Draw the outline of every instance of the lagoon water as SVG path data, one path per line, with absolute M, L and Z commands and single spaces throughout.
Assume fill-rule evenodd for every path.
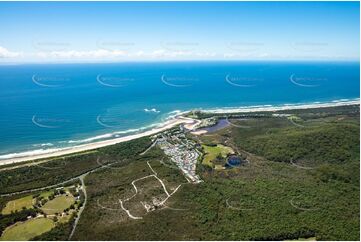
M 208 109 L 264 105 L 277 106 L 287 104 L 326 102 L 337 100 L 350 100 L 359 98 L 360 71 L 358 62 L 215 62 L 171 62 L 99 64 L 38 64 L 0 65 L 0 159 L 15 157 L 22 152 L 39 153 L 54 149 L 133 134 L 157 126 L 173 115 L 192 109 Z

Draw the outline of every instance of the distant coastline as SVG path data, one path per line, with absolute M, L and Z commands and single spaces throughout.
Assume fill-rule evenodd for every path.
M 318 108 L 333 107 L 353 105 L 357 105 L 361 103 L 359 97 L 354 99 L 343 99 L 335 100 L 328 102 L 323 102 L 301 103 L 292 104 L 272 105 L 259 105 L 255 106 L 235 107 L 228 107 L 211 109 L 199 110 L 207 113 L 234 113 L 263 112 L 267 112 L 287 110 L 302 109 Z
M 60 148 L 43 149 L 35 151 L 28 151 L 2 155 L 0 157 L 0 166 L 21 162 L 49 158 L 87 151 L 135 139 L 156 134 L 181 124 L 185 124 L 188 129 L 192 129 L 198 121 L 193 119 L 181 116 L 192 111 L 179 111 L 177 115 L 170 118 L 162 124 L 157 125 L 157 127 L 149 130 L 145 130 L 144 132 L 105 140 L 87 143 L 70 147 Z M 223 113 L 238 113 L 261 112 L 268 112 L 288 110 L 303 109 L 319 108 L 334 107 L 354 105 L 360 105 L 360 98 L 354 99 L 345 99 L 335 100 L 328 102 L 319 102 L 295 104 L 271 105 L 263 105 L 239 107 L 229 107 L 209 109 L 197 109 L 202 112 L 218 114 Z M 89 138 L 86 140 L 91 140 L 94 138 Z M 153 128 L 153 125 L 148 126 Z M 108 136 L 106 134 L 102 136 Z

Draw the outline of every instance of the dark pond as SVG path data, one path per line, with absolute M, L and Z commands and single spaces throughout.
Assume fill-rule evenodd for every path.
M 227 168 L 237 167 L 242 165 L 246 163 L 246 161 L 241 159 L 241 158 L 235 155 L 232 155 L 228 157 L 225 166 Z

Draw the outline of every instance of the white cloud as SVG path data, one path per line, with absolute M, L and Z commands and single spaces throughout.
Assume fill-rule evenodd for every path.
M 5 48 L 1 46 L 0 47 L 0 58 L 12 58 L 21 57 L 22 55 L 22 53 L 20 52 L 14 52 L 10 51 Z
M 146 52 L 142 50 L 131 52 L 120 50 L 113 50 L 97 49 L 99 50 L 79 51 L 74 50 L 64 51 L 36 52 L 37 57 L 43 58 L 66 59 L 108 59 L 124 57 L 131 59 L 143 59 L 141 58 L 150 59 L 155 59 L 170 58 L 177 59 L 175 58 L 196 57 L 213 57 L 217 54 L 205 52 L 179 51 L 172 51 L 164 49 L 160 49 L 152 51 Z
M 127 56 L 127 53 L 123 51 L 117 50 L 112 50 L 97 49 L 99 50 L 81 51 L 72 50 L 66 51 L 59 51 L 43 52 L 39 52 L 38 51 L 37 56 L 43 58 L 49 58 L 70 59 L 74 58 L 83 59 L 92 59 L 107 58 L 111 58 L 122 57 Z

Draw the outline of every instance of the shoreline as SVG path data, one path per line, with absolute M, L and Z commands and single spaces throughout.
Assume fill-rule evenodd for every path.
M 223 113 L 238 113 L 261 112 L 269 112 L 282 111 L 302 109 L 323 108 L 356 105 L 360 105 L 360 99 L 359 98 L 355 99 L 349 100 L 344 99 L 336 100 L 322 103 L 322 102 L 307 103 L 301 104 L 294 104 L 272 105 L 262 105 L 254 106 L 236 107 L 208 109 L 200 109 L 199 111 L 206 113 L 222 114 Z
M 67 155 L 81 152 L 88 151 L 124 142 L 143 137 L 153 135 L 157 133 L 162 132 L 180 124 L 186 124 L 191 125 L 197 121 L 193 119 L 188 118 L 180 116 L 176 117 L 172 120 L 167 121 L 164 126 L 146 131 L 142 133 L 130 135 L 122 137 L 85 144 L 61 149 L 51 152 L 42 154 L 30 155 L 26 156 L 3 159 L 0 160 L 0 166 L 5 165 L 13 164 L 21 162 L 36 160 L 40 159 L 53 158 L 59 156 Z
M 145 131 L 141 133 L 115 138 L 83 144 L 70 147 L 54 149 L 51 151 L 40 154 L 32 154 L 28 155 L 27 153 L 31 153 L 33 151 L 20 152 L 17 156 L 9 158 L 0 159 L 0 166 L 41 159 L 52 158 L 60 156 L 92 150 L 103 147 L 116 144 L 151 135 L 164 131 L 180 124 L 185 124 L 186 129 L 193 130 L 199 120 L 181 116 L 182 115 L 191 111 L 185 111 L 171 119 L 167 121 L 160 127 Z M 323 103 L 319 102 L 304 104 L 287 104 L 276 106 L 269 105 L 249 106 L 234 108 L 230 107 L 199 110 L 201 112 L 218 114 L 227 113 L 238 113 L 261 112 L 271 112 L 288 110 L 303 109 L 322 108 L 356 105 L 360 104 L 359 98 L 351 100 L 343 99 Z

